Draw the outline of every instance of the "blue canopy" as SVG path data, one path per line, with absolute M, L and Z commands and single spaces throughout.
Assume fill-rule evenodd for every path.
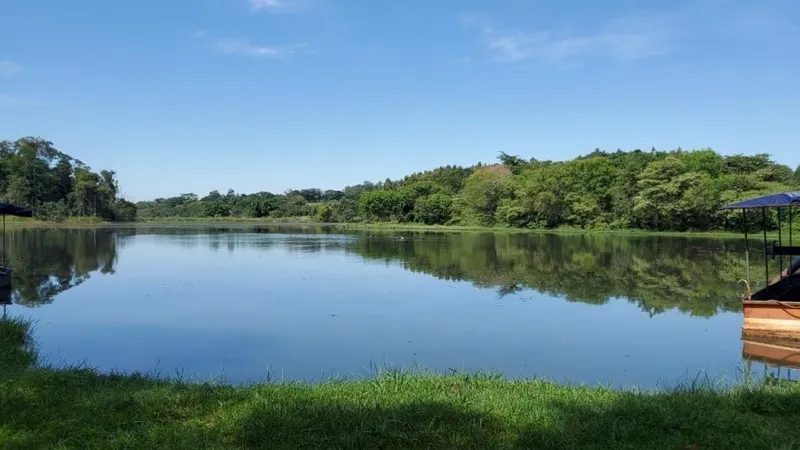
M 800 206 L 800 191 L 795 191 L 770 195 L 737 202 L 722 206 L 722 209 L 740 209 L 763 208 L 781 207 L 796 206 Z
M 10 204 L 6 203 L 0 203 L 0 215 L 11 215 L 21 217 L 32 217 L 33 213 L 31 209 Z

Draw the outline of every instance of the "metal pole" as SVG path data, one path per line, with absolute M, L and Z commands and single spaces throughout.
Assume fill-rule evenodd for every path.
M 782 247 L 782 208 L 778 206 L 778 245 Z M 779 259 L 779 275 L 782 279 L 783 271 L 783 255 L 779 255 L 778 259 Z
M 789 208 L 789 246 L 792 247 L 793 245 L 793 213 L 794 207 L 790 206 Z M 789 255 L 789 267 L 791 268 L 794 262 L 794 255 Z M 792 280 L 792 284 L 794 283 Z M 794 280 L 794 278 L 791 279 Z
M 3 215 L 3 265 L 5 268 L 6 264 L 6 217 L 4 213 Z
M 746 259 L 746 273 L 748 286 L 751 286 L 751 278 L 749 258 L 749 238 L 748 231 L 747 214 L 747 210 L 743 208 L 742 211 L 743 212 L 744 230 L 745 243 L 746 247 L 745 253 Z
M 767 219 L 766 208 L 762 208 L 763 233 L 764 243 L 764 250 L 765 272 L 765 286 L 769 285 L 769 271 L 767 241 Z

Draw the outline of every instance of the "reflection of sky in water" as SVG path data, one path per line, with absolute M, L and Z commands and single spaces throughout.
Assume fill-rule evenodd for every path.
M 366 375 L 370 365 L 421 366 L 434 369 L 497 370 L 510 377 L 547 376 L 562 381 L 650 386 L 690 379 L 705 370 L 713 379 L 726 372 L 734 378 L 741 366 L 740 313 L 725 313 L 702 319 L 672 310 L 652 317 L 624 299 L 614 299 L 602 306 L 563 301 L 526 290 L 499 298 L 496 289 L 479 289 L 466 282 L 450 282 L 403 270 L 399 264 L 364 260 L 354 253 L 344 253 L 344 239 L 358 239 L 353 237 L 316 235 L 312 237 L 259 234 L 228 235 L 142 235 L 126 238 L 113 277 L 94 274 L 90 280 L 59 295 L 53 303 L 37 309 L 14 307 L 14 311 L 37 319 L 36 335 L 43 355 L 55 363 L 84 361 L 103 370 L 159 372 L 170 376 L 180 369 L 186 376 L 205 379 L 223 374 L 229 382 L 246 382 L 267 376 L 314 380 L 326 375 Z

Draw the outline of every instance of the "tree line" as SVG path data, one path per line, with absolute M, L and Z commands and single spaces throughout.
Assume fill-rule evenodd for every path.
M 598 150 L 568 161 L 539 161 L 501 152 L 496 163 L 469 166 L 446 166 L 412 174 L 396 180 L 368 181 L 339 190 L 295 189 L 281 193 L 261 192 L 249 194 L 213 191 L 202 197 L 192 193 L 133 204 L 121 197 L 114 170 L 93 171 L 88 165 L 54 148 L 53 143 L 40 138 L 29 137 L 0 143 L 0 201 L 31 207 L 37 217 L 47 220 L 62 220 L 71 216 L 90 216 L 113 221 L 166 218 L 230 218 L 299 219 L 326 223 L 375 222 L 418 223 L 432 225 L 471 225 L 528 228 L 632 229 L 685 231 L 740 230 L 742 217 L 738 212 L 718 210 L 722 204 L 754 196 L 800 189 L 800 170 L 776 162 L 767 154 L 743 155 L 722 155 L 711 149 L 694 150 L 604 151 Z M 776 226 L 775 213 L 768 217 L 770 229 Z
M 633 229 L 682 231 L 741 230 L 741 214 L 735 211 L 720 211 L 719 207 L 726 203 L 755 196 L 800 189 L 800 167 L 793 171 L 790 167 L 776 162 L 767 154 L 743 155 L 722 155 L 711 149 L 662 151 L 654 149 L 608 152 L 599 150 L 568 161 L 543 161 L 500 153 L 497 164 L 475 164 L 469 167 L 446 166 L 405 176 L 401 179 L 362 183 L 339 190 L 304 189 L 287 191 L 281 194 L 266 192 L 243 194 L 229 190 L 224 194 L 214 191 L 203 197 L 192 193 L 137 203 L 141 218 L 198 217 L 304 218 L 319 222 L 389 222 L 452 225 L 472 225 L 529 228 Z M 768 227 L 776 227 L 775 216 L 770 215 Z
M 36 217 L 46 220 L 60 221 L 72 216 L 90 216 L 105 220 L 136 221 L 136 205 L 120 197 L 118 182 L 114 171 L 106 170 L 96 172 L 82 162 L 56 149 L 52 142 L 39 138 L 27 137 L 12 141 L 0 141 L 0 195 L 3 202 L 32 208 Z

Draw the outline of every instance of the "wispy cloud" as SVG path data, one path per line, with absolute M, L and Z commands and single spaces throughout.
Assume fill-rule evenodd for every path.
M 634 60 L 656 55 L 666 50 L 667 34 L 659 16 L 640 16 L 623 18 L 610 21 L 594 32 L 582 34 L 558 33 L 552 30 L 530 30 L 526 31 L 498 28 L 489 20 L 471 15 L 463 15 L 459 18 L 466 25 L 478 30 L 481 39 L 495 61 L 502 62 L 516 62 L 526 60 L 537 60 L 544 63 L 559 63 L 581 56 L 599 56 L 622 60 Z
M 38 106 L 42 106 L 43 104 L 37 101 L 29 100 L 14 96 L 0 93 L 0 109 L 8 109 L 21 107 Z
M 249 0 L 252 7 L 257 10 L 260 9 L 278 8 L 283 6 L 288 2 L 285 0 Z
M 306 44 L 301 43 L 285 46 L 268 46 L 256 45 L 245 39 L 219 39 L 214 44 L 215 50 L 228 54 L 255 57 L 270 57 L 274 58 L 283 57 L 297 53 L 306 47 Z
M 251 8 L 255 11 L 264 11 L 272 13 L 284 13 L 295 12 L 303 9 L 308 6 L 308 0 L 249 0 Z
M 14 62 L 5 60 L 0 60 L 0 77 L 10 78 L 15 76 L 22 72 L 22 66 Z

